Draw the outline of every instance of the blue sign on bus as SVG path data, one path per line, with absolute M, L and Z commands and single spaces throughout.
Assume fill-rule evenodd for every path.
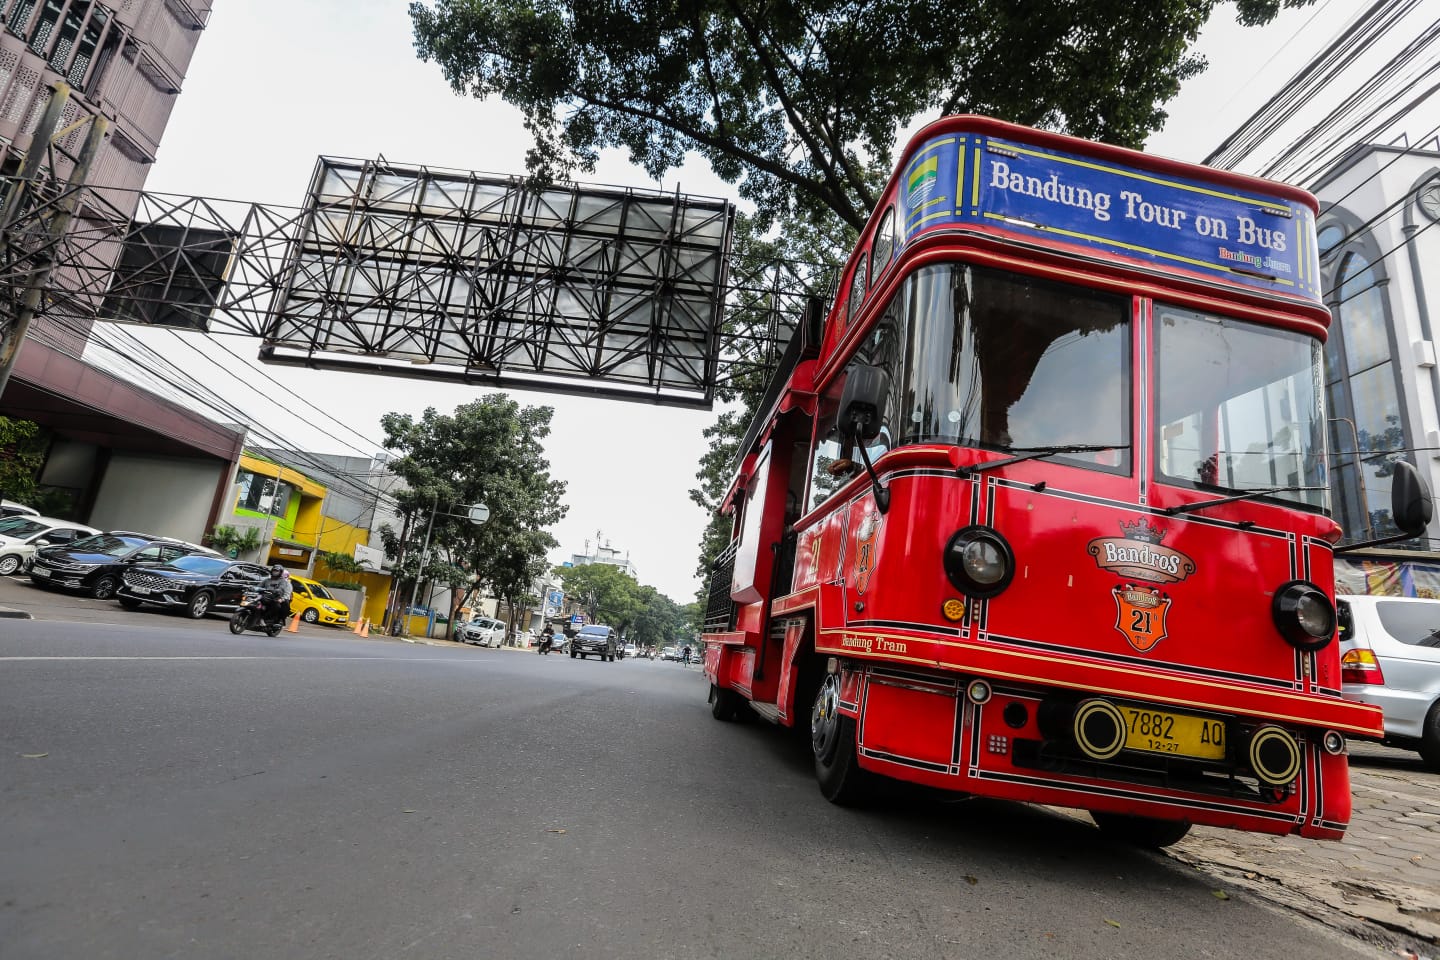
M 923 230 L 949 224 L 988 226 L 1215 276 L 1252 287 L 1320 300 L 1318 258 L 1313 242 L 1313 213 L 1306 205 L 1281 197 L 1246 193 L 1230 186 L 1175 177 L 983 135 L 951 135 L 932 139 L 911 157 L 900 186 L 901 238 L 906 242 Z

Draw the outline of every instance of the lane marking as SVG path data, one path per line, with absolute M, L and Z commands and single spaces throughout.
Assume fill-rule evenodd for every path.
M 335 656 L 315 657 L 299 655 L 283 656 L 276 655 L 258 656 L 219 655 L 214 656 L 0 656 L 0 662 L 31 661 L 205 661 L 213 660 L 249 661 L 270 660 L 295 661 L 361 661 L 378 661 L 402 663 L 433 662 L 495 662 L 484 659 L 478 660 L 472 657 L 441 657 L 410 659 L 383 657 L 353 657 Z

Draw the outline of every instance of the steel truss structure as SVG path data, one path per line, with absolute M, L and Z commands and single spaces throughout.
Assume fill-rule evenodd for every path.
M 729 254 L 734 212 L 728 201 L 564 183 L 535 188 L 523 179 L 374 162 L 320 158 L 306 204 L 300 208 L 143 192 L 127 195 L 101 186 L 79 187 L 80 203 L 69 231 L 47 254 L 57 258 L 45 309 L 74 327 L 102 319 L 259 338 L 265 362 L 709 408 L 728 387 L 753 382 L 775 366 L 804 309 L 805 297 L 830 281 L 822 269 L 791 263 L 748 263 Z M 0 270 L 0 286 L 22 278 L 35 244 L 14 243 Z M 12 225 L 11 239 L 30 235 L 23 217 Z

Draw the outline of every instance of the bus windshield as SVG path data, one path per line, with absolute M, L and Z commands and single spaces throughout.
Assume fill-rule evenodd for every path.
M 1130 471 L 1130 298 L 999 270 L 957 263 L 926 267 L 912 274 L 869 343 L 869 362 L 903 370 L 891 403 L 889 431 L 901 443 L 951 443 L 1008 451 L 1081 444 L 1114 447 L 1109 451 L 1056 457 L 1123 473 Z M 887 336 L 895 341 L 894 349 L 886 349 Z M 903 349 L 903 362 L 891 356 Z
M 1158 399 L 1156 472 L 1159 479 L 1185 486 L 1226 491 L 1272 490 L 1276 498 L 1328 510 L 1329 497 L 1324 459 L 1324 412 L 1321 345 L 1316 338 L 1303 334 L 1156 304 L 1156 378 Z

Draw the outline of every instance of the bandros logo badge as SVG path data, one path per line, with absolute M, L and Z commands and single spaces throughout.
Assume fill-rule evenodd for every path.
M 876 541 L 880 524 L 880 515 L 873 511 L 866 514 L 857 531 L 857 550 L 855 586 L 857 593 L 864 593 L 876 565 Z
M 1197 570 L 1195 562 L 1184 553 L 1162 545 L 1166 532 L 1143 518 L 1133 522 L 1119 522 L 1124 537 L 1108 537 L 1092 539 L 1086 548 L 1100 569 L 1117 574 L 1131 581 L 1140 580 L 1147 584 L 1125 583 L 1111 590 L 1118 611 L 1115 627 L 1138 652 L 1147 653 L 1167 636 L 1166 617 L 1172 602 L 1161 590 L 1148 584 L 1166 584 L 1181 582 Z
M 1166 636 L 1165 618 L 1172 601 L 1155 588 L 1128 583 L 1112 589 L 1117 606 L 1117 620 L 1115 626 L 1136 650 L 1143 653 L 1148 652 Z
M 1183 580 L 1196 571 L 1196 563 L 1182 552 L 1160 545 L 1166 533 L 1142 518 L 1132 523 L 1121 521 L 1120 526 L 1125 536 L 1097 538 L 1089 542 L 1086 549 L 1100 568 L 1127 578 L 1139 579 L 1157 583 L 1175 583 Z

